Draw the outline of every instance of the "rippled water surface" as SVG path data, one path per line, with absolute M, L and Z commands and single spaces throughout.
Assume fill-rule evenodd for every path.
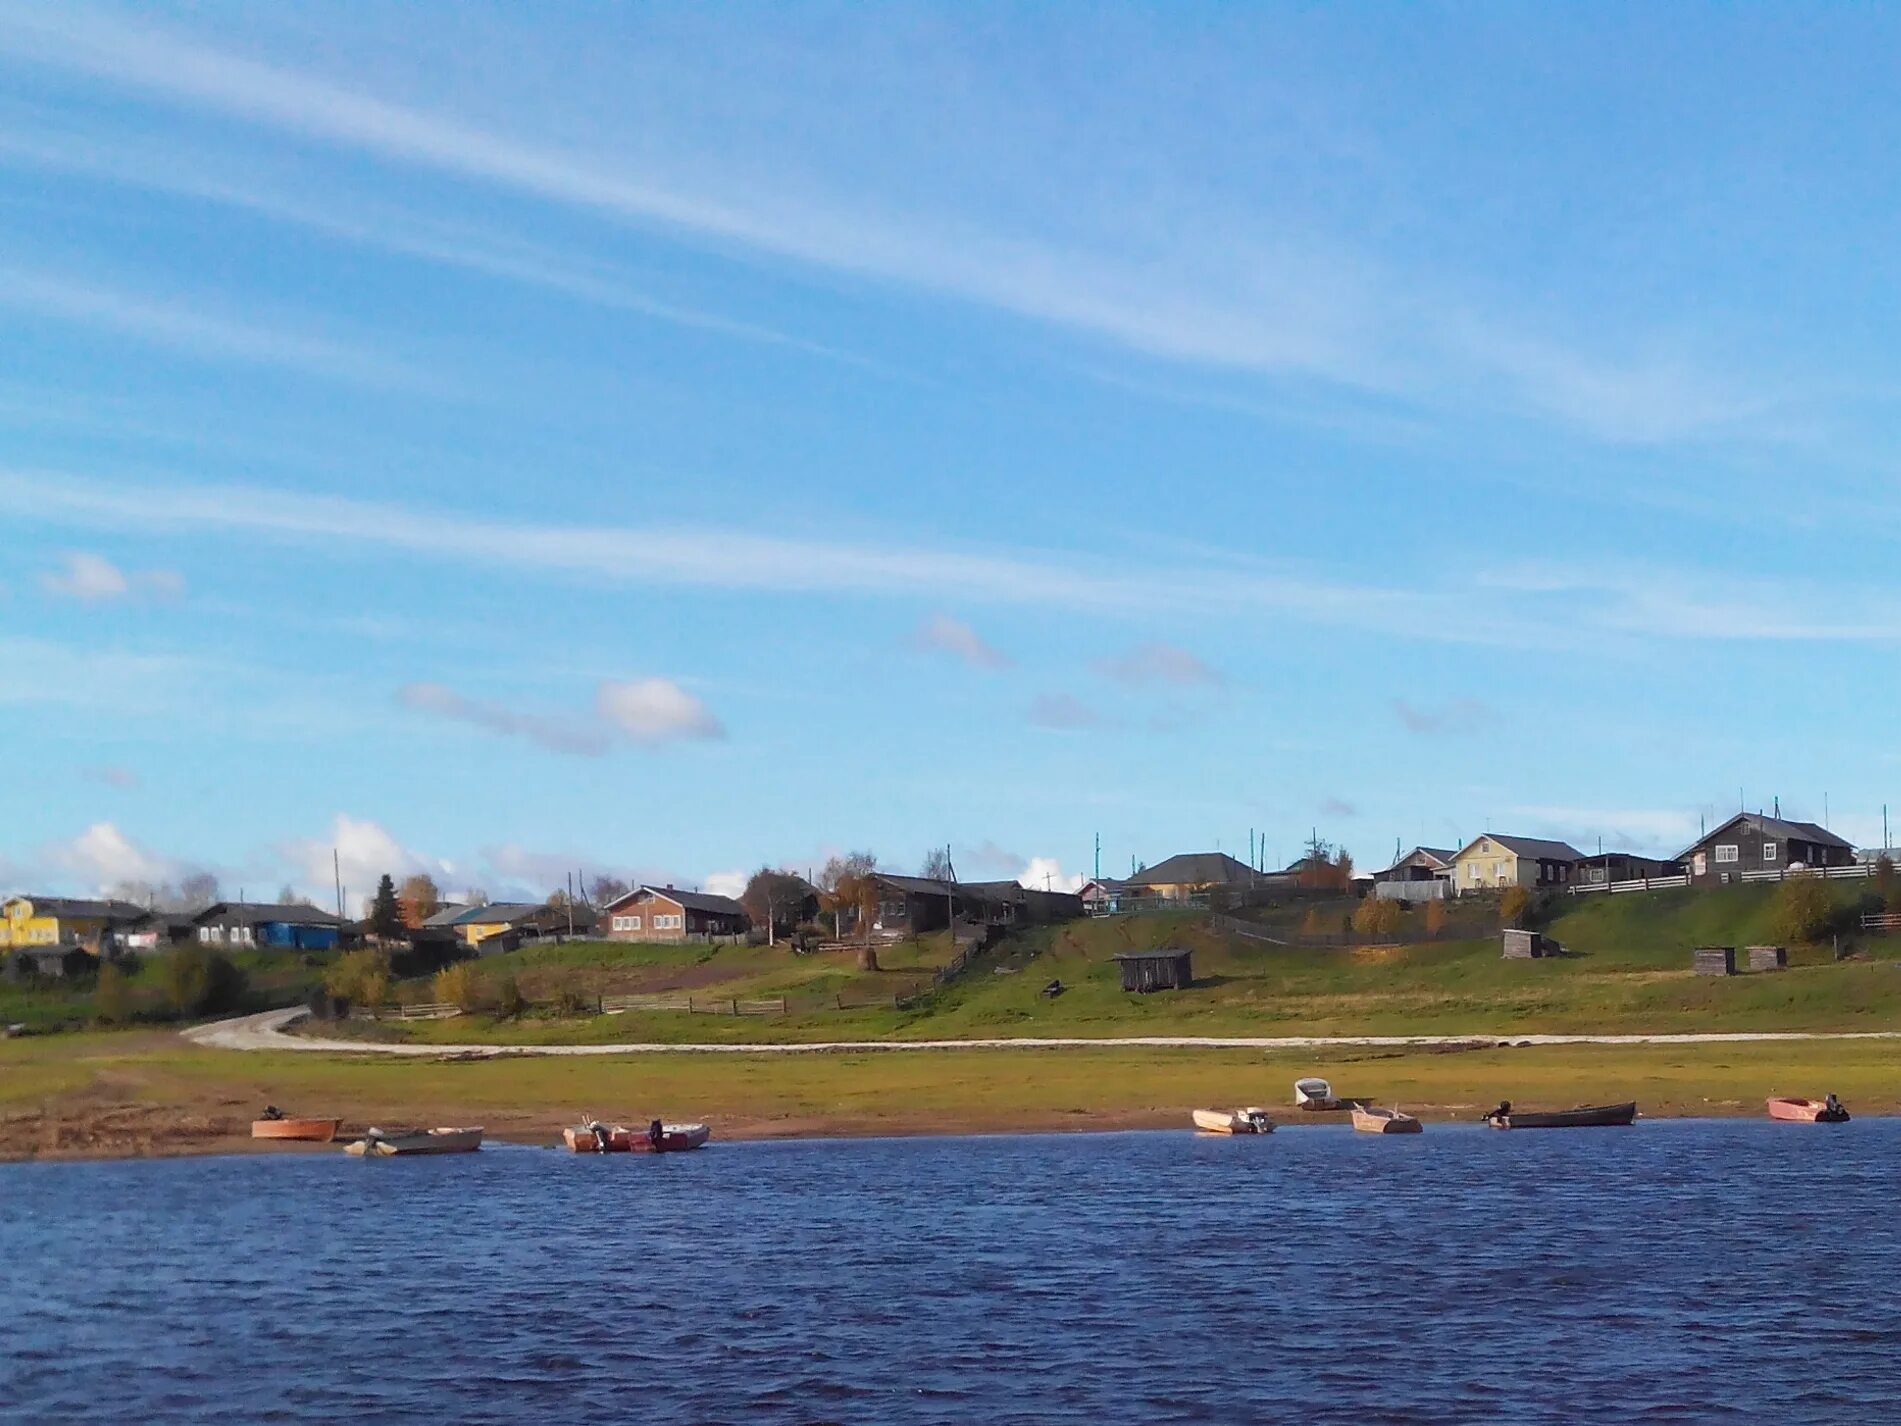
M 1199 1139 L 1186 1133 L 726 1145 L 683 1156 L 593 1158 L 503 1146 L 459 1158 L 362 1162 L 338 1154 L 0 1167 L 0 1416 L 27 1422 L 536 1422 L 577 1419 L 671 1422 L 1856 1422 L 1901 1420 L 1901 1252 L 1895 1214 L 1901 1122 L 1867 1120 L 1836 1128 L 1745 1122 L 1647 1122 L 1629 1130 L 1505 1134 L 1436 1126 L 1414 1140 L 1302 1127 L 1259 1140 Z

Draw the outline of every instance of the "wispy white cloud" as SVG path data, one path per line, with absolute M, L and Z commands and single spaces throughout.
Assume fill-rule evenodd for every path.
M 913 645 L 922 650 L 949 654 L 973 668 L 991 671 L 1012 667 L 1014 660 L 987 642 L 967 623 L 939 613 L 925 620 L 913 637 Z
M 360 912 L 373 895 L 381 876 L 387 874 L 398 882 L 412 873 L 426 873 L 445 888 L 456 885 L 459 872 L 453 863 L 408 848 L 387 828 L 375 820 L 338 813 L 327 835 L 293 839 L 275 848 L 276 862 L 289 872 L 298 891 L 325 905 L 333 899 L 337 882 L 341 881 L 347 910 Z
M 1066 873 L 1058 859 L 1053 857 L 1033 856 L 1016 877 L 1020 885 L 1030 889 L 1069 892 L 1079 890 L 1085 879 L 1081 873 Z
M 1525 805 L 1508 808 L 1503 815 L 1517 820 L 1516 825 L 1526 834 L 1559 837 L 1588 853 L 1595 853 L 1600 837 L 1606 851 L 1662 852 L 1669 855 L 1681 849 L 1698 836 L 1698 810 L 1677 808 L 1600 808 L 1542 805 Z
M 121 766 L 109 765 L 86 770 L 85 775 L 92 781 L 123 791 L 134 791 L 142 787 L 142 779 L 135 770 Z
M 41 859 L 51 868 L 99 892 L 126 882 L 159 883 L 173 878 L 182 870 L 180 862 L 148 850 L 108 820 L 92 824 L 70 841 L 45 849 Z
M 1030 707 L 1028 716 L 1032 725 L 1055 731 L 1078 731 L 1098 726 L 1103 721 L 1096 711 L 1071 694 L 1063 693 L 1046 693 L 1036 697 Z
M 0 306 L 109 331 L 189 356 L 261 364 L 348 383 L 414 389 L 435 385 L 434 381 L 378 352 L 275 326 L 209 314 L 192 305 L 164 301 L 58 275 L 0 266 Z
M 1222 675 L 1199 656 L 1174 644 L 1162 642 L 1149 642 L 1135 647 L 1122 654 L 1096 661 L 1095 667 L 1100 674 L 1117 682 L 1132 686 L 1168 685 L 1181 686 L 1214 686 L 1223 682 Z
M 500 735 L 522 737 L 551 751 L 582 756 L 602 756 L 611 744 L 606 730 L 597 725 L 557 715 L 521 712 L 487 701 L 471 699 L 442 684 L 433 682 L 412 682 L 398 689 L 397 701 L 406 708 L 478 727 Z
M 177 597 L 183 593 L 184 580 L 175 570 L 153 569 L 129 574 L 104 557 L 93 552 L 73 551 L 66 554 L 58 571 L 44 574 L 41 580 L 42 588 L 55 595 L 87 603 L 109 602 L 136 596 Z
M 885 374 L 895 374 L 888 364 L 754 322 L 665 300 L 640 289 L 625 272 L 604 263 L 387 206 L 351 208 L 338 194 L 326 192 L 323 203 L 308 202 L 255 175 L 238 182 L 222 169 L 181 166 L 168 150 L 129 151 L 126 144 L 105 145 L 0 134 L 0 161 L 71 173 L 218 205 L 321 234 L 336 241 L 392 253 L 552 293 L 582 303 L 757 344 L 775 346 Z
M 909 222 L 834 198 L 770 193 L 758 182 L 696 192 L 613 160 L 529 140 L 95 12 L 60 6 L 0 13 L 0 47 L 15 55 L 290 135 L 500 188 L 644 228 L 659 225 L 699 241 L 908 285 L 1082 332 L 1147 356 L 1325 381 L 1350 389 L 1437 404 L 1509 404 L 1613 441 L 1654 442 L 1729 426 L 1764 403 L 1679 351 L 1605 357 L 1520 331 L 1509 321 L 1474 314 L 1471 300 L 1433 295 L 1418 273 L 1388 274 L 1368 259 L 1353 260 L 1338 236 L 1251 238 L 1235 233 L 1170 254 L 1121 252 L 992 232 L 936 214 Z
M 1391 707 L 1398 721 L 1410 732 L 1423 735 L 1437 735 L 1458 731 L 1474 731 L 1474 725 L 1489 715 L 1490 710 L 1480 700 L 1460 696 L 1439 707 L 1418 706 L 1403 699 L 1393 699 Z

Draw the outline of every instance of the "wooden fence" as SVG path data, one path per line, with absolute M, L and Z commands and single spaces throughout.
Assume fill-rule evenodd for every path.
M 1569 894 L 1574 896 L 1595 893 L 1606 893 L 1617 894 L 1662 889 L 1688 887 L 1691 879 L 1686 875 L 1677 875 L 1626 880 L 1617 882 L 1575 883 L 1566 888 Z
M 1884 911 L 1876 913 L 1864 913 L 1860 919 L 1861 928 L 1865 930 L 1888 932 L 1901 930 L 1901 913 Z

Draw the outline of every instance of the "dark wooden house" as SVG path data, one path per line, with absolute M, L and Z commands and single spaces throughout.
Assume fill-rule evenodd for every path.
M 1573 882 L 1582 885 L 1601 885 L 1683 875 L 1684 868 L 1681 862 L 1624 852 L 1604 852 L 1580 858 L 1573 871 Z
M 1683 863 L 1692 885 L 1718 885 L 1739 881 L 1743 872 L 1783 872 L 1799 869 L 1818 869 L 1852 865 L 1856 861 L 1853 845 L 1816 824 L 1740 812 L 1684 850 L 1676 860 Z
M 1114 958 L 1120 968 L 1122 989 L 1127 992 L 1145 993 L 1161 990 L 1189 988 L 1193 980 L 1190 950 L 1178 948 L 1163 948 L 1151 950 L 1118 954 Z

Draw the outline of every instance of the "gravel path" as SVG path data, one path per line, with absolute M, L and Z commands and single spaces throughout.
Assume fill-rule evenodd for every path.
M 181 1034 L 199 1046 L 237 1050 L 283 1050 L 438 1057 L 588 1056 L 654 1053 L 769 1054 L 967 1049 L 1196 1048 L 1277 1050 L 1361 1047 L 1408 1047 L 1502 1043 L 1517 1045 L 1714 1045 L 1739 1043 L 1901 1039 L 1901 1031 L 1847 1032 L 1757 1032 L 1596 1035 L 1431 1035 L 1300 1037 L 1147 1036 L 1111 1038 L 1014 1038 L 931 1040 L 844 1041 L 789 1044 L 689 1044 L 635 1043 L 582 1045 L 407 1044 L 334 1039 L 285 1033 L 287 1026 L 308 1016 L 307 1009 L 292 1007 L 192 1027 Z

